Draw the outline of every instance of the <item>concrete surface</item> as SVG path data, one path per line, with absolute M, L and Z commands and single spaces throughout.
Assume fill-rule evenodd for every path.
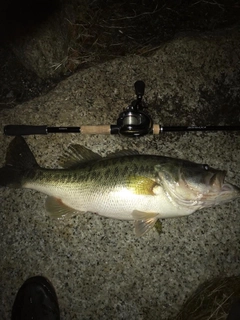
M 59 300 L 62 319 L 159 319 L 172 319 L 186 298 L 204 281 L 218 275 L 230 276 L 239 274 L 240 252 L 240 225 L 239 200 L 218 207 L 202 210 L 188 217 L 163 221 L 163 232 L 159 235 L 155 229 L 139 239 L 134 236 L 133 223 L 108 219 L 89 213 L 63 221 L 51 220 L 45 212 L 44 205 L 45 195 L 29 190 L 1 188 L 1 201 L 0 248 L 1 252 L 0 273 L 0 319 L 9 319 L 16 291 L 27 277 L 40 274 L 49 278 L 55 287 Z M 166 125 L 211 125 L 238 124 L 240 115 L 239 106 L 239 83 L 240 29 L 234 28 L 212 34 L 181 36 L 159 48 L 153 55 L 146 57 L 133 56 L 119 59 L 84 70 L 63 81 L 51 93 L 9 110 L 0 110 L 1 128 L 8 124 L 63 125 L 78 126 L 84 124 L 115 124 L 119 113 L 135 98 L 132 84 L 139 79 L 146 82 L 146 98 L 155 123 Z M 103 155 L 124 148 L 136 149 L 140 152 L 176 157 L 209 164 L 214 167 L 228 170 L 228 181 L 240 186 L 239 162 L 240 141 L 239 132 L 207 133 L 169 133 L 159 136 L 147 136 L 137 139 L 133 139 L 116 136 L 85 136 L 78 134 L 35 136 L 27 137 L 27 141 L 41 166 L 55 168 L 60 154 L 70 143 L 80 143 Z M 0 166 L 4 164 L 5 152 L 11 138 L 1 134 L 0 145 Z

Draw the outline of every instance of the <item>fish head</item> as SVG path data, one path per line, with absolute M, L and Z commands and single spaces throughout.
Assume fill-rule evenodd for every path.
M 172 202 L 182 206 L 191 207 L 189 206 L 195 207 L 198 209 L 215 205 L 240 197 L 240 189 L 237 187 L 225 181 L 226 171 L 223 171 L 215 169 L 206 164 L 198 164 L 186 161 L 177 161 L 166 162 L 156 166 L 157 175 L 161 185 Z

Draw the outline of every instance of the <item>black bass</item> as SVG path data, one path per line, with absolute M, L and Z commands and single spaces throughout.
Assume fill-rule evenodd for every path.
M 214 169 L 205 164 L 198 164 L 183 160 L 153 155 L 141 155 L 136 152 L 124 151 L 110 155 L 104 158 L 80 145 L 71 145 L 68 152 L 62 158 L 62 169 L 43 169 L 37 163 L 25 140 L 21 137 L 15 137 L 9 145 L 6 157 L 6 165 L 0 169 L 0 186 L 9 187 L 34 189 L 48 195 L 46 202 L 46 209 L 52 217 L 62 218 L 85 212 L 93 212 L 106 217 L 135 221 L 135 230 L 138 237 L 152 228 L 158 219 L 184 216 L 202 208 L 216 205 L 240 197 L 240 188 L 224 181 L 226 172 Z

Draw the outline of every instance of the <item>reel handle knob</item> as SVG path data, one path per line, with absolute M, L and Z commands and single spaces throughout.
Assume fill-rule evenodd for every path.
M 137 81 L 136 81 L 134 85 L 135 89 L 135 92 L 138 98 L 140 96 L 141 98 L 144 94 L 145 88 L 145 83 L 143 81 L 139 80 Z

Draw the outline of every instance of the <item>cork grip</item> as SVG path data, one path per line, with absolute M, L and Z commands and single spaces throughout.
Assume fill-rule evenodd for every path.
M 110 125 L 99 125 L 95 126 L 81 126 L 80 131 L 83 134 L 111 134 Z

